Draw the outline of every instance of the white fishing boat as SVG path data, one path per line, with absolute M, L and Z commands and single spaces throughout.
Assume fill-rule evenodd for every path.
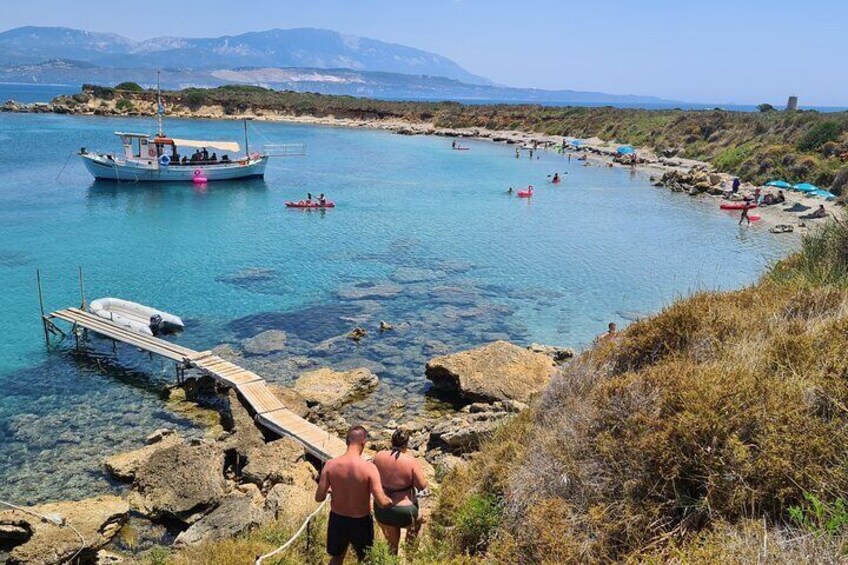
M 153 335 L 183 329 L 184 325 L 180 317 L 156 308 L 125 300 L 111 297 L 106 297 L 92 301 L 89 305 L 89 311 L 93 314 L 139 333 L 149 335 Z
M 235 142 L 186 140 L 167 137 L 161 133 L 154 137 L 140 133 L 115 132 L 121 140 L 123 154 L 98 153 L 81 150 L 80 156 L 89 172 L 97 179 L 130 182 L 152 181 L 157 182 L 170 182 L 189 181 L 200 182 L 255 178 L 263 178 L 268 158 L 267 154 L 253 153 L 237 156 L 239 144 Z M 220 156 L 216 154 L 200 160 L 183 159 L 182 152 L 189 148 L 223 152 Z
M 211 181 L 262 178 L 270 155 L 266 152 L 250 152 L 247 121 L 244 121 L 244 133 L 245 151 L 241 155 L 239 143 L 231 141 L 210 141 L 173 138 L 165 135 L 163 128 L 164 107 L 159 93 L 157 108 L 158 133 L 154 136 L 144 133 L 114 132 L 120 139 L 123 149 L 122 154 L 90 152 L 83 148 L 78 152 L 89 172 L 97 179 L 127 182 L 173 182 L 186 181 L 200 183 Z M 271 146 L 288 150 L 293 146 Z

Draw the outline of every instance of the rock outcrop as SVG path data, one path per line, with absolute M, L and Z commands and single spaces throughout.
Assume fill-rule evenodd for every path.
M 263 434 L 256 425 L 252 416 L 239 399 L 236 391 L 231 389 L 227 393 L 229 410 L 224 413 L 224 427 L 231 434 L 223 440 L 223 449 L 234 449 L 242 457 L 246 457 L 248 452 L 252 449 L 263 446 L 265 442 Z
M 178 520 L 190 525 L 219 503 L 225 493 L 225 484 L 223 473 L 225 455 L 220 445 L 208 443 L 191 444 L 182 443 L 154 452 L 136 471 L 132 491 L 129 497 L 129 502 L 143 514 L 157 521 Z
M 134 480 L 136 472 L 155 452 L 183 442 L 178 434 L 172 430 L 162 430 L 154 433 L 148 439 L 148 445 L 135 450 L 110 456 L 105 460 L 104 465 L 107 471 L 117 479 L 125 481 L 130 481 Z
M 305 398 L 291 387 L 269 383 L 268 387 L 271 391 L 282 403 L 290 411 L 301 417 L 306 417 L 309 412 L 309 408 Z
M 515 400 L 525 403 L 529 402 L 530 398 L 545 387 L 556 370 L 556 365 L 549 355 L 536 353 L 504 341 L 497 341 L 476 349 L 434 358 L 426 366 L 426 375 L 437 390 L 456 394 L 466 400 L 488 402 Z
M 249 354 L 254 355 L 268 355 L 286 350 L 287 336 L 286 332 L 279 330 L 268 330 L 244 341 L 242 345 L 244 351 Z
M 193 544 L 208 540 L 216 540 L 236 536 L 250 529 L 258 526 L 268 521 L 272 515 L 262 507 L 256 505 L 253 496 L 238 491 L 234 491 L 223 498 L 215 509 L 205 515 L 186 530 L 179 534 L 175 541 L 176 547 Z
M 305 452 L 303 447 L 293 439 L 287 438 L 282 438 L 253 449 L 247 454 L 247 463 L 242 470 L 242 479 L 261 488 L 263 492 L 268 492 L 275 484 L 282 484 L 297 485 L 303 487 L 314 487 L 317 476 L 314 467 L 305 461 Z
M 537 344 L 538 343 L 533 343 L 526 348 L 531 352 L 545 354 L 552 358 L 557 364 L 561 364 L 574 357 L 575 353 L 573 349 L 561 347 Z
M 89 559 L 115 536 L 129 516 L 129 505 L 117 496 L 101 496 L 80 501 L 45 504 L 28 508 L 35 513 L 53 518 L 66 525 L 61 526 L 17 510 L 0 511 L 0 531 L 13 546 L 6 564 L 50 565 L 66 563 L 77 553 L 85 559 Z M 83 541 L 70 526 L 76 529 L 82 537 Z
M 304 373 L 294 382 L 294 390 L 304 398 L 311 409 L 318 411 L 325 411 L 335 410 L 356 399 L 364 396 L 371 392 L 377 385 L 380 379 L 367 368 L 360 368 L 341 372 L 325 368 Z
M 469 454 L 479 450 L 482 442 L 494 432 L 503 422 L 507 418 L 527 408 L 527 406 L 517 401 L 504 401 L 491 404 L 483 403 L 475 403 L 465 407 L 456 416 L 436 422 L 430 430 L 428 448 L 452 454 Z M 442 457 L 436 457 L 440 462 Z

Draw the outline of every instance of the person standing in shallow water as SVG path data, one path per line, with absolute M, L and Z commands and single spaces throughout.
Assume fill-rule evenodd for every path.
M 750 225 L 751 221 L 748 215 L 748 212 L 751 206 L 751 202 L 746 200 L 743 205 L 740 220 L 738 225 L 742 225 L 743 221 L 747 221 L 747 224 Z
M 331 493 L 330 510 L 327 535 L 327 553 L 331 556 L 330 565 L 343 565 L 348 548 L 352 545 L 360 562 L 364 559 L 368 549 L 374 544 L 374 530 L 370 502 L 371 495 L 377 507 L 387 507 L 393 504 L 392 499 L 384 493 L 377 467 L 373 463 L 363 460 L 362 456 L 368 436 L 367 432 L 363 426 L 353 426 L 348 432 L 346 438 L 347 450 L 345 454 L 327 462 L 322 470 L 315 496 L 316 502 L 323 502 Z
M 396 430 L 391 439 L 391 449 L 378 452 L 374 459 L 374 464 L 378 469 L 385 494 L 392 499 L 393 506 L 381 508 L 375 505 L 374 515 L 394 555 L 398 554 L 401 533 L 401 529 L 407 529 L 407 542 L 413 541 L 417 536 L 420 525 L 419 516 L 419 507 L 416 492 L 428 488 L 420 462 L 415 458 L 407 454 L 409 438 L 409 434 L 402 430 Z

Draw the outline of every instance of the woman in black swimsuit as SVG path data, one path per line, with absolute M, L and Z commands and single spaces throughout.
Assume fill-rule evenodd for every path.
M 384 508 L 375 505 L 374 514 L 394 554 L 397 554 L 402 529 L 407 529 L 407 541 L 414 539 L 417 535 L 419 523 L 419 509 L 417 492 L 426 488 L 427 484 L 419 460 L 407 454 L 409 438 L 409 434 L 402 430 L 397 430 L 393 433 L 391 450 L 378 452 L 374 459 L 374 463 L 379 472 L 385 494 L 392 499 L 394 505 Z

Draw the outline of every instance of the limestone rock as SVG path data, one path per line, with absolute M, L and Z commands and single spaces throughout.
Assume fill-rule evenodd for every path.
M 124 557 L 101 548 L 97 553 L 94 559 L 94 565 L 116 565 L 125 561 Z
M 250 529 L 266 523 L 272 518 L 273 514 L 255 505 L 253 497 L 235 490 L 222 499 L 217 507 L 194 523 L 186 530 L 179 534 L 175 541 L 177 547 L 194 544 L 208 540 L 217 540 L 236 536 Z
M 529 402 L 530 398 L 545 387 L 556 370 L 556 365 L 550 357 L 540 353 L 536 353 L 504 341 L 497 341 L 480 348 L 434 358 L 426 366 L 426 375 L 437 390 L 454 393 L 468 400 L 488 402 L 508 400 L 517 400 L 524 403 Z
M 544 354 L 552 358 L 556 363 L 560 364 L 574 357 L 575 353 L 573 349 L 554 346 L 542 345 L 533 342 L 527 349 L 532 352 Z
M 15 510 L 0 511 L 0 527 L 4 531 L 27 532 L 26 539 L 12 539 L 12 543 L 24 541 L 11 550 L 7 564 L 49 565 L 65 563 L 80 549 L 81 543 L 76 533 L 70 527 L 60 527 L 53 523 L 43 521 L 31 515 Z M 42 515 L 61 517 L 65 524 L 71 525 L 79 531 L 85 542 L 81 555 L 91 558 L 96 551 L 105 545 L 114 537 L 129 516 L 129 505 L 117 496 L 102 496 L 80 501 L 43 504 L 28 509 Z
M 243 348 L 246 353 L 254 355 L 267 355 L 280 352 L 284 350 L 286 346 L 287 338 L 286 332 L 279 330 L 267 330 L 243 342 Z
M 117 479 L 125 481 L 133 481 L 138 468 L 144 464 L 153 454 L 162 449 L 181 443 L 182 440 L 177 433 L 169 433 L 164 435 L 160 434 L 152 434 L 148 439 L 158 439 L 143 447 L 132 451 L 114 455 L 107 458 L 104 463 L 106 470 Z
M 305 398 L 308 405 L 312 408 L 320 411 L 335 410 L 348 403 L 371 392 L 377 385 L 379 380 L 368 368 L 360 368 L 342 372 L 323 368 L 317 370 L 304 373 L 295 381 L 294 387 L 295 391 Z
M 284 515 L 292 517 L 299 517 L 304 516 L 313 511 L 316 505 L 314 499 L 315 487 L 307 489 L 301 486 L 285 484 L 280 483 L 274 486 L 269 492 L 265 500 L 265 508 L 273 517 L 278 518 Z
M 268 387 L 271 391 L 283 404 L 290 411 L 301 417 L 305 417 L 309 413 L 309 409 L 306 400 L 296 391 L 292 388 L 287 386 L 272 384 L 268 383 Z
M 224 449 L 235 449 L 240 456 L 245 457 L 251 449 L 264 445 L 265 440 L 261 431 L 256 425 L 252 416 L 242 404 L 234 390 L 228 392 L 229 411 L 225 413 L 225 428 L 232 433 L 224 442 Z
M 290 438 L 283 438 L 251 450 L 247 456 L 247 464 L 242 470 L 243 479 L 258 486 L 264 491 L 268 491 L 272 486 L 280 483 L 307 486 L 314 486 L 317 477 L 314 469 L 310 464 L 305 462 L 305 450 L 298 442 Z
M 456 454 L 469 453 L 478 451 L 483 440 L 489 436 L 498 428 L 506 414 L 504 413 L 495 417 L 488 413 L 484 413 L 465 418 L 457 418 L 439 423 L 430 431 L 430 447 L 441 446 L 447 452 Z
M 223 475 L 224 463 L 224 453 L 221 446 L 207 443 L 193 445 L 181 443 L 156 451 L 137 469 L 129 501 L 143 514 L 154 520 L 177 519 L 189 524 L 197 520 L 201 514 L 216 506 L 225 494 L 225 487 Z

